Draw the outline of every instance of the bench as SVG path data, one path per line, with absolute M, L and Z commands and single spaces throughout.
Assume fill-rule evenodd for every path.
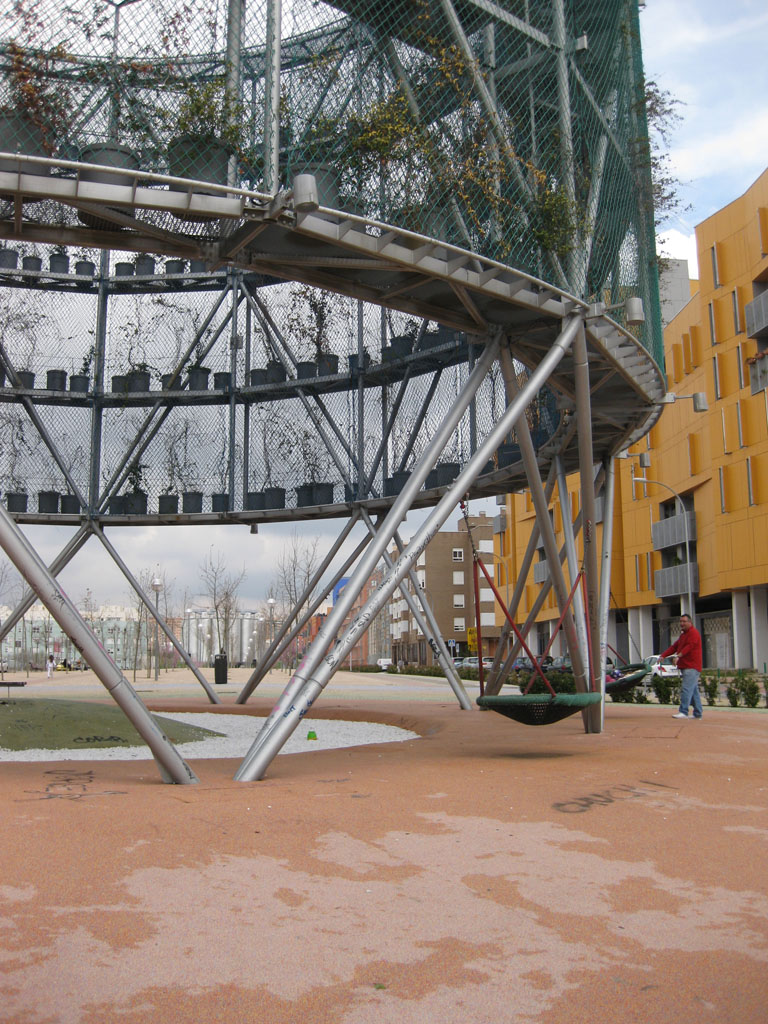
M 27 685 L 27 680 L 12 680 L 0 679 L 0 686 L 3 686 L 7 688 L 7 693 L 8 699 L 10 696 L 10 687 L 23 687 Z

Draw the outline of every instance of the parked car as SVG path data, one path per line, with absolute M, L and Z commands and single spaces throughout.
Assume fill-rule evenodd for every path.
M 651 681 L 656 678 L 672 679 L 677 680 L 681 678 L 681 673 L 672 657 L 663 658 L 658 655 L 654 655 L 645 660 L 650 672 Z
M 479 658 L 476 656 L 470 656 L 462 659 L 460 667 L 465 668 L 472 668 L 477 669 L 479 665 Z
M 462 667 L 464 658 L 460 657 L 455 657 L 452 659 L 454 667 L 458 668 Z
M 569 655 L 563 655 L 554 658 L 551 662 L 545 669 L 546 672 L 557 672 L 572 673 L 573 669 L 571 659 Z

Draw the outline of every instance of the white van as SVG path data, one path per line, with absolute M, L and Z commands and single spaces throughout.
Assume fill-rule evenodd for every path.
M 377 660 L 377 664 L 381 670 L 385 670 L 392 665 L 392 658 L 381 658 Z

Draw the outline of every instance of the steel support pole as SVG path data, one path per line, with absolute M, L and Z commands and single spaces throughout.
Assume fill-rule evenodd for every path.
M 246 781 L 256 777 L 252 772 L 261 770 L 252 766 L 258 759 L 258 752 L 262 746 L 266 746 L 272 733 L 278 726 L 285 713 L 289 713 L 299 695 L 336 637 L 359 594 L 394 535 L 426 478 L 431 470 L 497 355 L 499 347 L 498 338 L 489 341 L 464 391 L 448 416 L 438 428 L 401 492 L 393 503 L 376 536 L 371 543 L 297 670 L 262 727 L 236 776 Z M 331 675 L 340 662 L 336 658 L 325 660 L 333 665 Z M 268 757 L 268 764 L 282 745 L 282 741 Z M 297 719 L 291 728 L 299 724 Z
M 55 578 L 87 541 L 90 531 L 88 525 L 82 525 L 49 566 L 47 571 Z M 37 600 L 37 595 L 31 590 L 24 594 L 19 603 L 9 616 L 7 620 L 0 625 L 0 641 L 2 641 L 17 624 Z
M 587 668 L 582 659 L 573 615 L 567 604 L 569 593 L 559 558 L 558 548 L 552 524 L 527 421 L 523 413 L 516 422 L 515 428 L 531 495 L 534 506 L 550 574 L 560 613 L 565 612 L 563 627 L 572 657 L 574 680 L 577 692 L 583 692 L 590 689 Z M 514 394 L 517 390 L 511 356 L 508 352 L 503 354 L 501 365 L 508 393 Z M 583 323 L 580 319 L 575 335 L 581 330 L 583 335 Z
M 575 581 L 579 571 L 579 567 L 573 525 L 571 518 L 571 511 L 570 500 L 562 458 L 558 455 L 555 461 L 563 527 L 564 543 L 570 583 Z M 574 595 L 573 605 L 576 622 L 576 629 L 582 654 L 582 662 L 587 665 L 589 656 L 584 603 L 580 587 Z
M 58 585 L 28 540 L 5 510 L 0 506 L 0 546 L 62 629 L 71 639 L 105 687 L 150 748 L 164 781 L 180 784 L 190 784 L 198 781 L 195 775 L 156 723 L 128 681 L 97 639 L 70 599 Z
M 311 651 L 291 684 L 298 682 L 298 687 L 290 686 L 274 710 L 271 722 L 266 723 L 234 777 L 242 782 L 262 778 L 268 766 L 322 691 L 343 658 L 388 599 L 429 542 L 447 519 L 526 406 L 555 369 L 570 347 L 581 321 L 578 316 L 567 321 L 561 333 L 521 391 L 511 403 L 417 533 L 390 572 L 330 655 L 318 657 Z M 339 629 L 371 570 L 416 494 L 486 375 L 500 348 L 498 338 L 488 343 L 452 412 L 440 426 L 408 483 L 392 506 L 377 540 L 361 562 L 350 583 L 357 584 L 348 600 L 344 600 L 349 584 L 323 627 L 332 635 Z
M 590 657 L 593 673 L 597 673 L 600 662 L 600 636 L 596 531 L 596 516 L 594 482 L 594 456 L 592 442 L 590 383 L 586 336 L 583 323 L 574 340 L 574 377 L 578 434 L 579 467 L 583 516 L 582 523 L 583 563 L 585 573 L 587 613 L 590 635 Z M 601 706 L 593 705 L 585 709 L 584 716 L 587 732 L 599 732 L 601 728 Z
M 304 603 L 310 599 L 317 586 L 359 518 L 359 512 L 355 511 L 347 522 L 296 602 L 296 606 L 300 609 Z M 281 632 L 271 645 L 261 662 L 254 670 L 236 698 L 236 703 L 241 704 L 245 702 L 281 653 L 280 641 L 290 627 L 292 617 L 287 617 L 281 628 Z M 304 626 L 324 598 L 322 594 L 309 608 L 302 619 L 298 622 L 287 638 L 286 643 L 290 642 Z M 357 555 L 366 547 L 367 539 L 359 548 Z M 341 573 L 350 562 L 348 561 L 340 571 Z
M 355 601 L 409 509 L 421 486 L 466 410 L 467 406 L 493 362 L 499 349 L 498 339 L 486 345 L 474 373 L 467 382 L 467 388 L 449 417 L 440 425 L 409 479 L 393 503 L 383 522 L 375 539 L 353 573 L 330 614 L 303 659 L 301 664 L 267 717 L 236 776 L 247 781 L 254 777 L 251 766 L 257 759 L 259 750 L 266 744 L 271 734 L 294 705 L 295 700 L 335 639 Z M 336 671 L 340 660 L 334 657 L 332 673 Z M 282 741 L 268 759 L 268 763 L 280 749 Z
M 604 460 L 604 494 L 599 609 L 600 633 L 600 679 L 603 696 L 601 720 L 601 732 L 604 725 L 604 709 L 606 674 L 606 661 L 608 642 L 607 638 L 611 588 L 612 550 L 613 538 L 613 521 L 615 497 L 615 459 L 611 456 Z
M 435 654 L 449 684 L 463 710 L 471 710 L 471 703 L 443 639 L 436 619 L 425 593 L 421 588 L 415 571 L 411 570 L 408 575 L 421 604 L 419 608 L 414 597 L 405 586 L 401 586 L 401 592 L 419 627 L 426 637 Z M 367 512 L 363 509 L 362 516 L 372 536 L 375 536 L 376 530 Z M 394 562 L 386 549 L 381 557 L 389 570 L 393 570 Z M 393 538 L 401 555 L 405 547 L 398 531 Z
M 511 598 L 507 602 L 507 609 L 514 620 L 522 596 L 538 544 L 539 534 L 538 522 L 534 521 L 524 555 L 518 570 L 517 580 Z M 505 659 L 501 652 L 504 642 L 508 639 L 511 628 L 506 617 L 501 630 L 497 652 L 485 688 L 486 695 L 495 695 L 499 693 L 508 669 L 507 665 L 515 651 L 515 647 Z M 548 504 L 554 489 L 555 472 L 553 464 L 550 468 L 545 488 L 545 496 Z
M 167 625 L 156 607 L 143 592 L 138 582 L 132 574 L 118 552 L 107 538 L 101 525 L 97 523 L 91 523 L 91 531 L 100 541 L 125 577 L 131 587 L 160 626 L 165 634 L 187 666 L 195 675 L 213 704 L 221 704 L 218 696 Z
M 279 162 L 280 140 L 279 126 L 280 114 L 281 40 L 281 0 L 268 0 L 265 49 L 264 148 L 264 191 L 271 196 L 277 193 L 279 181 Z

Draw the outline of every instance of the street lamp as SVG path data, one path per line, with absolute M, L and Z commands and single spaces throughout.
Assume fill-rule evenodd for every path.
M 687 612 L 693 622 L 695 612 L 693 598 L 692 576 L 691 567 L 688 514 L 682 498 L 679 493 L 666 483 L 633 474 L 631 478 L 633 482 L 646 484 L 650 483 L 663 487 L 672 493 L 678 502 L 683 517 L 687 570 L 687 581 L 688 603 Z
M 270 644 L 274 643 L 274 608 L 276 601 L 274 597 L 268 597 L 267 602 L 269 607 L 270 625 Z
M 158 609 L 159 595 L 163 588 L 162 578 L 157 573 L 151 582 L 151 586 L 155 594 L 156 616 L 155 614 L 155 669 L 154 678 L 156 683 L 159 678 L 159 660 L 160 656 L 159 639 L 159 627 L 157 615 Z

